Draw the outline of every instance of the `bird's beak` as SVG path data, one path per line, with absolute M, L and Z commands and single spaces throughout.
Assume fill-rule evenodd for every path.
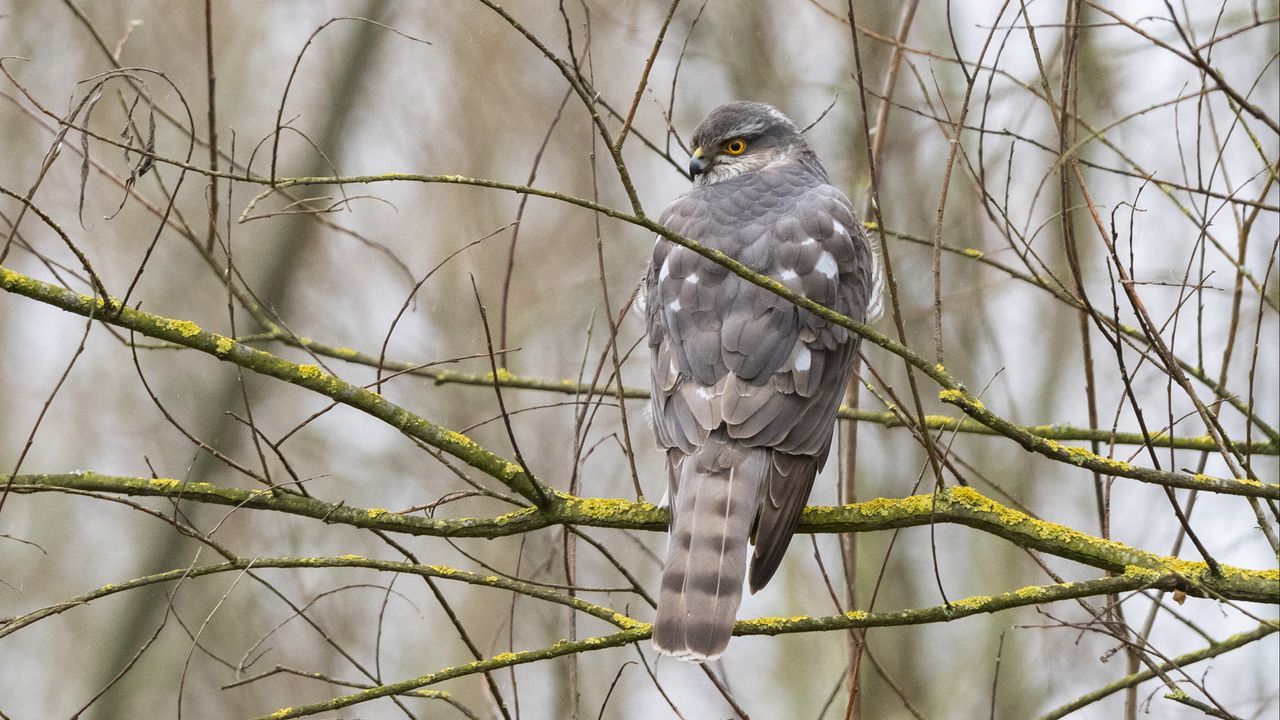
M 695 179 L 707 170 L 708 164 L 703 158 L 703 149 L 699 147 L 695 149 L 689 162 L 689 172 L 691 177 Z

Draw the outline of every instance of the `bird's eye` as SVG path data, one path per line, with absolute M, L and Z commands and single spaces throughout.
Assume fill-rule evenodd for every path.
M 730 155 L 740 155 L 745 151 L 746 147 L 745 141 L 739 138 L 740 139 L 734 139 L 728 142 L 723 146 L 723 150 Z

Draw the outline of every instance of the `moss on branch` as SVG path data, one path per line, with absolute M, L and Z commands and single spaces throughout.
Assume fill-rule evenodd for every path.
M 57 307 L 66 311 L 96 319 L 155 338 L 200 351 L 260 374 L 270 376 L 318 393 L 368 414 L 405 433 L 447 453 L 499 480 L 527 498 L 539 503 L 547 493 L 519 465 L 485 449 L 466 436 L 427 420 L 369 390 L 346 382 L 315 365 L 297 364 L 215 333 L 207 332 L 194 322 L 169 318 L 121 306 L 116 299 L 92 298 L 0 267 L 0 288 Z
M 548 587 L 505 577 L 481 574 L 441 565 L 420 565 L 404 562 L 383 560 L 348 554 L 335 557 L 240 558 L 217 564 L 192 568 L 180 568 L 107 585 L 60 603 L 12 618 L 0 618 L 0 639 L 43 619 L 106 597 L 142 587 L 227 572 L 269 569 L 358 568 L 451 580 L 508 591 L 562 605 L 592 616 L 624 630 L 648 625 L 608 608 Z
M 120 306 L 117 300 L 88 297 L 0 267 L 0 288 L 85 316 L 91 317 L 159 339 L 204 352 L 247 369 L 307 388 L 367 413 L 408 434 L 450 454 L 497 479 L 536 503 L 544 502 L 548 493 L 522 467 L 479 446 L 467 436 L 441 427 L 359 386 L 351 385 L 313 365 L 296 364 L 218 334 L 207 332 L 191 321 L 172 319 Z M 1280 484 L 1264 484 L 1250 479 L 1229 479 L 1151 469 L 1096 455 L 1081 448 L 1067 448 L 1050 439 L 1043 438 L 992 413 L 945 369 L 879 332 L 801 296 L 719 252 L 672 233 L 649 220 L 630 218 L 744 277 L 803 308 L 852 331 L 908 361 L 943 387 L 939 398 L 959 407 L 975 421 L 1019 443 L 1027 450 L 1107 475 L 1124 477 L 1161 485 L 1275 499 L 1280 499 Z M 615 217 L 629 219 L 624 214 L 585 200 L 577 203 Z M 471 183 L 491 187 L 532 189 L 490 181 Z M 559 196 L 546 190 L 532 194 Z
M 16 492 L 62 488 L 79 491 L 116 493 L 125 495 L 159 497 L 243 508 L 274 511 L 321 520 L 328 523 L 413 535 L 452 537 L 498 537 L 532 531 L 555 523 L 553 519 L 531 507 L 514 511 L 495 518 L 456 518 L 444 519 L 392 512 L 381 508 L 360 508 L 341 502 L 331 502 L 277 489 L 244 489 L 166 478 L 114 476 L 82 471 L 73 473 L 20 475 L 13 479 L 12 490 Z M 9 481 L 9 476 L 0 475 L 0 488 Z
M 947 605 L 880 613 L 852 611 L 837 616 L 815 617 L 807 616 L 763 618 L 737 621 L 733 635 L 770 635 L 947 622 L 975 615 L 1075 598 L 1098 596 L 1141 589 L 1172 589 L 1179 586 L 1179 577 L 1171 574 L 1153 577 L 1116 576 L 1087 581 L 1028 587 L 994 596 L 978 596 L 959 600 Z M 640 624 L 614 634 L 573 641 L 562 640 L 550 646 L 527 651 L 502 653 L 493 657 L 448 668 L 415 678 L 380 686 L 315 704 L 280 709 L 256 720 L 295 718 L 336 710 L 468 675 L 574 654 L 627 645 L 649 638 L 653 629 L 650 624 Z
M 1264 621 L 1251 630 L 1236 634 L 1200 649 L 1176 657 L 1157 667 L 1161 674 L 1183 669 L 1194 663 L 1215 657 L 1244 646 L 1266 637 L 1280 630 L 1280 623 L 1273 621 Z M 1039 720 L 1059 720 L 1086 706 L 1098 701 L 1114 693 L 1139 684 L 1157 676 L 1156 672 L 1149 668 L 1136 673 L 1126 676 L 1055 709 L 1039 718 Z
M 1183 579 L 1183 590 L 1195 595 L 1280 604 L 1280 571 L 1243 569 L 1220 564 L 1220 574 L 1213 574 L 1205 563 L 1179 559 L 1138 549 L 1113 540 L 1105 540 L 1053 522 L 1037 519 L 987 498 L 971 488 L 960 487 L 902 498 L 883 498 L 838 507 L 814 506 L 805 508 L 797 531 L 806 533 L 868 532 L 943 523 L 960 524 L 1006 539 L 1014 544 L 1117 573 L 1142 573 L 1162 577 L 1172 572 Z M 116 477 L 85 472 L 60 475 L 21 475 L 11 479 L 14 492 L 65 489 L 172 498 L 277 511 L 360 527 L 415 535 L 492 538 L 534 531 L 554 524 L 654 531 L 666 530 L 667 512 L 655 505 L 612 498 L 582 498 L 554 491 L 544 508 L 526 508 L 494 518 L 427 518 L 376 509 L 364 509 L 268 490 L 246 490 L 168 479 Z M 11 482 L 8 476 L 0 476 L 0 483 Z
M 433 367 L 375 356 L 347 347 L 332 345 L 278 331 L 259 338 L 274 340 L 305 349 L 314 353 L 357 364 L 428 378 L 438 385 L 457 384 L 491 389 L 495 382 L 494 373 L 471 373 Z M 1047 424 L 1034 426 L 1018 426 L 1025 432 L 1047 439 L 1077 441 L 1113 442 L 1120 445 L 1143 445 L 1149 442 L 1152 446 L 1205 451 L 1217 450 L 1215 440 L 1209 435 L 1184 436 L 1161 432 L 1146 438 L 1140 433 L 1076 427 L 1066 424 Z M 590 395 L 601 398 L 616 397 L 618 389 L 611 385 L 594 385 L 567 379 L 549 379 L 517 375 L 501 370 L 496 380 L 502 387 L 574 395 Z M 1003 434 L 971 418 L 927 414 L 923 422 L 929 429 L 1002 437 Z M 840 406 L 838 418 L 882 425 L 888 427 L 904 427 L 905 423 L 899 414 L 891 411 L 877 411 Z M 1274 442 L 1233 443 L 1241 453 L 1261 455 L 1280 455 L 1280 445 Z M 649 399 L 650 392 L 644 388 L 624 387 L 621 392 L 626 399 Z

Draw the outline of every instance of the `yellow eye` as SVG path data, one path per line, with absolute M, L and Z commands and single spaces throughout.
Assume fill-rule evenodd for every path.
M 723 150 L 730 155 L 740 155 L 745 151 L 746 147 L 745 141 L 741 139 L 735 139 L 728 142 L 723 146 Z

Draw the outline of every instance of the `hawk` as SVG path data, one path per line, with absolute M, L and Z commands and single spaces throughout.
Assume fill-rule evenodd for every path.
M 693 252 L 658 237 L 643 291 L 651 363 L 652 417 L 658 443 L 666 452 L 671 527 L 652 640 L 657 651 L 694 663 L 720 657 L 729 641 L 741 597 L 749 538 L 754 546 L 748 579 L 753 594 L 768 582 L 780 563 L 819 470 L 829 455 L 835 418 L 857 350 L 858 337 L 737 276 Z M 861 322 L 879 310 L 878 260 L 847 197 L 829 183 L 826 171 L 795 125 L 777 109 L 761 103 L 738 101 L 717 107 L 695 128 L 690 171 L 695 184 L 666 208 L 660 222 L 672 231 L 720 251 L 811 299 Z

